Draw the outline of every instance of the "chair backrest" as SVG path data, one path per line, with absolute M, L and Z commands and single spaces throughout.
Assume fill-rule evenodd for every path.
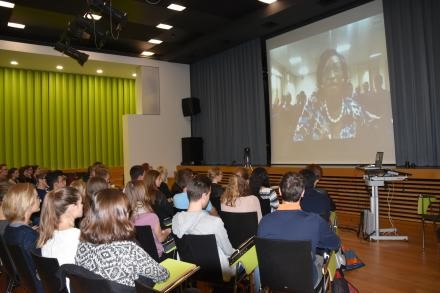
M 223 222 L 232 246 L 235 248 L 237 248 L 244 242 L 251 237 L 256 235 L 258 227 L 258 218 L 256 212 L 239 213 L 227 212 L 221 211 L 219 214 Z
M 19 277 L 20 281 L 20 285 L 25 287 L 30 292 L 43 292 L 42 283 L 38 280 L 34 264 L 30 255 L 29 256 L 30 252 L 25 251 L 23 248 L 17 245 L 7 245 L 11 256 L 14 261 Z
M 126 286 L 110 280 L 108 280 L 80 266 L 72 264 L 64 264 L 59 268 L 63 274 L 69 278 L 70 282 L 70 287 L 71 293 L 94 293 L 98 292 L 115 293 L 135 293 L 135 287 Z
M 223 282 L 221 266 L 216 243 L 215 235 L 211 234 L 209 235 L 185 235 L 181 238 L 179 238 L 175 235 L 173 235 L 181 261 L 183 261 L 195 264 L 200 266 L 200 270 L 192 278 L 209 282 L 219 283 Z
M 276 240 L 256 237 L 255 241 L 259 266 L 261 284 L 262 288 L 269 288 L 274 291 L 295 292 L 313 292 L 313 271 L 312 264 L 311 245 L 310 241 Z
M 5 272 L 7 275 L 9 280 L 16 284 L 19 280 L 19 276 L 15 265 L 5 241 L 2 235 L 0 235 L 0 259 Z
M 136 281 L 135 279 L 135 284 L 136 292 L 139 293 L 151 293 L 160 292 L 160 291 L 153 289 L 154 285 L 155 285 L 153 281 L 150 278 L 140 275 L 138 279 Z
M 31 255 L 36 267 L 39 276 L 43 286 L 45 293 L 51 293 L 68 292 L 66 286 L 65 278 L 61 276 L 59 269 L 60 267 L 57 258 L 50 258 L 44 257 L 35 252 L 32 252 Z
M 263 199 L 259 197 L 260 204 L 262 215 L 263 216 L 272 212 L 271 211 L 270 199 Z
M 135 226 L 136 234 L 136 239 L 138 240 L 139 244 L 154 260 L 159 261 L 159 257 L 154 239 L 153 233 L 151 227 L 152 226 L 147 225 L 145 226 Z

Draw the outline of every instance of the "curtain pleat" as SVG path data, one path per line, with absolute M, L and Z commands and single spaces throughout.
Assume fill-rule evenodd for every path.
M 18 167 L 28 164 L 36 164 L 49 168 L 85 168 L 95 161 L 101 161 L 110 166 L 119 166 L 123 165 L 122 156 L 122 114 L 135 114 L 135 80 L 109 77 L 101 77 L 52 72 L 45 72 L 20 69 L 0 68 L 0 162 L 5 162 L 10 166 Z

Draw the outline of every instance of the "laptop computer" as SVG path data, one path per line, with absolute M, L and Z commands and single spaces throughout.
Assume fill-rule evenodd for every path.
M 361 169 L 368 170 L 380 170 L 382 169 L 383 155 L 385 153 L 381 152 L 377 152 L 376 155 L 375 159 L 375 163 L 374 164 L 359 166 Z

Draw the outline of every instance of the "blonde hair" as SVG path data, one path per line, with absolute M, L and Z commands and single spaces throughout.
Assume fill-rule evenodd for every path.
M 70 187 L 72 187 L 79 191 L 83 200 L 84 201 L 85 201 L 86 193 L 86 183 L 81 179 L 76 179 L 71 182 Z
M 211 181 L 216 177 L 222 175 L 223 175 L 223 173 L 220 168 L 216 167 L 209 169 L 208 172 L 208 176 L 211 180 Z
M 156 168 L 156 169 L 160 174 L 162 178 L 162 182 L 163 180 L 166 184 L 165 180 L 166 182 L 168 175 L 168 170 L 163 166 L 161 165 Z
M 76 205 L 81 198 L 79 190 L 73 187 L 65 187 L 56 191 L 52 191 L 46 194 L 41 211 L 40 222 L 39 238 L 37 242 L 37 247 L 41 248 L 48 240 L 52 238 L 54 232 L 58 227 L 60 220 L 61 216 L 65 213 L 70 204 Z
M 35 200 L 37 200 L 36 195 L 36 189 L 32 184 L 28 183 L 20 183 L 13 185 L 9 188 L 4 197 L 1 206 L 4 214 L 7 220 L 11 222 L 17 221 L 21 221 L 25 220 L 25 214 L 28 209 L 34 204 Z
M 228 184 L 225 191 L 221 197 L 221 202 L 228 206 L 234 207 L 236 202 L 237 198 L 243 196 L 247 196 L 250 194 L 249 185 L 249 175 L 248 171 L 244 168 L 239 168 L 230 176 Z
M 132 211 L 136 211 L 140 203 L 143 206 L 148 210 L 152 210 L 151 206 L 152 204 L 149 199 L 146 195 L 146 187 L 143 181 L 137 180 L 133 180 L 135 181 L 130 181 L 126 184 L 125 189 L 125 193 L 127 196 L 131 206 Z

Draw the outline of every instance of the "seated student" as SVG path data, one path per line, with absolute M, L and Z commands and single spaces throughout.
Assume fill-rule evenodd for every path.
M 96 273 L 106 279 L 125 285 L 135 287 L 134 281 L 141 275 L 146 276 L 156 283 L 166 280 L 169 276 L 168 270 L 160 265 L 153 259 L 140 247 L 135 242 L 134 231 L 134 227 L 130 220 L 130 204 L 127 196 L 117 189 L 105 189 L 96 193 L 91 204 L 90 208 L 87 212 L 81 224 L 80 244 L 79 244 L 75 259 L 76 264 Z
M 72 187 L 65 187 L 55 191 L 49 192 L 46 196 L 42 207 L 40 219 L 40 235 L 37 243 L 37 247 L 41 248 L 41 252 L 44 257 L 56 258 L 60 265 L 67 263 L 75 263 L 74 259 L 79 242 L 80 229 L 75 228 L 75 219 L 82 217 L 83 211 L 82 197 L 79 191 Z
M 242 213 L 247 212 L 257 212 L 258 223 L 262 218 L 260 203 L 257 197 L 253 195 L 250 195 L 249 182 L 249 176 L 248 171 L 244 168 L 238 168 L 231 176 L 227 187 L 221 198 L 221 211 L 230 212 Z
M 253 171 L 250 177 L 249 183 L 251 192 L 254 195 L 259 199 L 261 208 L 262 210 L 263 216 L 268 213 L 274 211 L 278 208 L 279 204 L 278 197 L 275 191 L 270 188 L 269 177 L 267 171 L 261 167 L 256 167 Z M 267 200 L 269 201 L 270 207 L 264 208 L 264 203 L 265 205 Z
M 210 200 L 212 204 L 216 209 L 216 210 L 220 211 L 221 207 L 220 199 L 225 190 L 225 188 L 219 184 L 218 183 L 222 180 L 223 176 L 223 172 L 218 167 L 214 167 L 214 168 L 208 170 L 208 176 L 211 180 L 211 193 Z
M 330 197 L 325 189 L 319 188 L 316 187 L 323 175 L 323 170 L 320 165 L 314 164 L 309 164 L 311 165 L 307 165 L 305 169 L 313 171 L 316 177 L 315 189 L 327 196 L 329 198 L 331 207 L 331 211 L 335 211 L 336 209 L 336 205 L 331 197 Z
M 133 181 L 129 181 L 125 188 L 125 194 L 128 196 L 133 214 L 132 216 L 132 220 L 135 226 L 145 226 L 147 225 L 151 227 L 156 247 L 159 257 L 161 257 L 164 251 L 162 243 L 168 236 L 171 232 L 170 228 L 162 230 L 160 224 L 159 218 L 154 212 L 151 206 L 149 199 L 146 195 L 146 190 L 145 186 L 143 182 L 138 180 Z
M 317 182 L 315 174 L 310 170 L 304 169 L 300 171 L 300 174 L 303 178 L 305 191 L 303 196 L 300 202 L 302 210 L 315 213 L 320 215 L 324 220 L 329 221 L 331 206 L 329 197 L 314 188 Z
M 304 193 L 304 185 L 302 176 L 288 171 L 283 177 L 280 184 L 280 190 L 283 201 L 278 210 L 265 216 L 259 224 L 257 236 L 264 238 L 286 240 L 311 240 L 312 256 L 314 263 L 314 281 L 315 287 L 319 283 L 322 266 L 323 258 L 316 255 L 316 248 L 318 247 L 323 249 L 338 250 L 340 243 L 338 236 L 331 230 L 327 222 L 318 215 L 313 213 L 309 213 L 302 210 L 300 204 L 300 200 Z
M 57 170 L 55 171 L 49 172 L 46 176 L 46 180 L 48 187 L 48 191 L 57 190 L 66 186 L 66 177 L 62 171 L 61 170 Z
M 10 168 L 7 172 L 7 178 L 9 183 L 14 184 L 18 183 L 19 172 L 17 168 Z
M 161 178 L 161 183 L 159 187 L 159 189 L 167 198 L 168 199 L 173 197 L 173 195 L 169 189 L 167 182 L 168 178 L 168 170 L 163 166 L 159 166 L 158 165 L 157 170 L 160 174 Z
M 189 201 L 187 191 L 187 185 L 191 182 L 194 175 L 192 169 L 182 169 L 177 171 L 175 181 L 176 179 L 176 183 L 182 191 L 182 192 L 175 194 L 173 198 L 174 206 L 176 209 L 183 210 L 187 210 L 189 205 Z M 217 215 L 217 211 L 213 210 L 211 203 L 209 199 L 207 206 L 203 209 L 209 212 L 213 215 Z
M 93 200 L 94 195 L 101 190 L 109 188 L 109 184 L 108 183 L 105 179 L 98 177 L 94 176 L 96 177 L 92 177 L 87 181 L 86 186 L 86 195 L 84 203 L 84 214 L 86 213 Z
M 173 232 L 177 237 L 181 238 L 185 235 L 205 235 L 214 234 L 216 239 L 218 252 L 222 269 L 223 277 L 224 281 L 229 281 L 231 277 L 235 275 L 235 268 L 229 266 L 228 257 L 235 251 L 230 242 L 222 220 L 218 217 L 212 216 L 204 211 L 209 202 L 211 181 L 205 176 L 196 176 L 186 187 L 189 199 L 189 206 L 187 211 L 178 213 L 174 216 L 172 222 Z
M 146 174 L 144 179 L 144 183 L 146 188 L 146 196 L 151 204 L 151 206 L 159 218 L 162 224 L 164 219 L 172 217 L 174 213 L 173 207 L 168 201 L 166 197 L 159 189 L 161 182 L 161 178 L 159 172 L 155 170 L 149 170 Z
M 3 236 L 5 229 L 9 223 L 9 222 L 6 218 L 1 207 L 2 205 L 3 199 L 10 186 L 15 184 L 17 183 L 12 184 L 5 180 L 1 181 L 0 182 L 0 235 Z
M 143 181 L 146 173 L 145 169 L 140 165 L 135 165 L 130 168 L 130 175 L 131 181 L 133 181 L 138 180 Z
M 29 225 L 31 216 L 34 213 L 40 210 L 40 201 L 34 186 L 29 183 L 19 183 L 10 187 L 3 199 L 2 204 L 2 209 L 5 216 L 9 223 L 5 230 L 3 237 L 7 245 L 17 245 L 24 251 L 27 264 L 31 270 L 35 271 L 35 266 L 31 256 L 31 251 L 36 250 L 36 245 L 38 237 L 38 233 Z M 37 292 L 43 292 L 41 285 L 35 276 L 34 280 L 38 287 Z

